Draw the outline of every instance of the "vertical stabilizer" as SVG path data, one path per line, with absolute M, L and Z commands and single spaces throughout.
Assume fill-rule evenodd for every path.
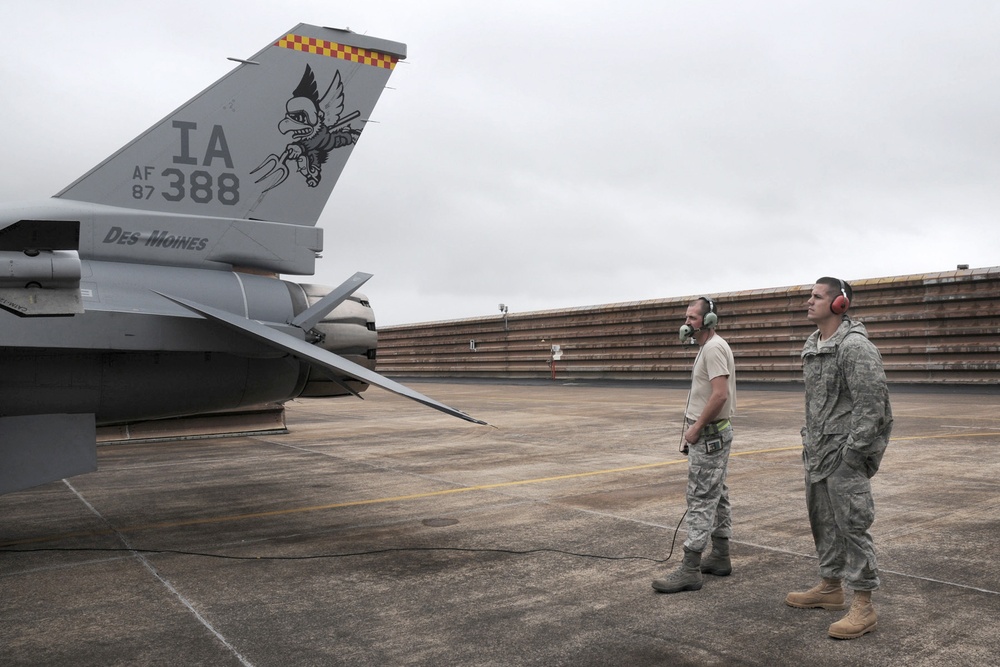
M 332 29 L 301 24 L 289 31 L 58 194 L 60 198 L 150 211 L 231 218 L 249 218 L 314 226 L 396 63 L 407 54 L 403 44 Z

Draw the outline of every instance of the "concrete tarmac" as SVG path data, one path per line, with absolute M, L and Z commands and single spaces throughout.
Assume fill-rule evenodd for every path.
M 413 387 L 498 427 L 470 425 L 375 388 L 358 400 L 302 400 L 288 404 L 289 434 L 100 447 L 98 472 L 0 497 L 0 665 L 630 665 L 997 665 L 1000 637 L 1000 391 L 893 391 L 895 435 L 873 484 L 877 518 L 873 528 L 883 584 L 875 596 L 879 629 L 857 640 L 830 640 L 826 629 L 845 612 L 792 609 L 783 603 L 787 591 L 808 589 L 819 577 L 806 515 L 800 448 L 802 391 L 741 388 L 729 477 L 735 524 L 732 576 L 707 578 L 701 591 L 658 595 L 649 583 L 678 565 L 685 532 L 682 525 L 687 460 L 676 452 L 687 391 L 664 386 L 569 385 L 558 382 L 528 384 L 414 383 Z

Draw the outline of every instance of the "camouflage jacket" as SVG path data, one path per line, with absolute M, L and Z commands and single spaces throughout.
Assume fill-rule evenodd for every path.
M 890 436 L 893 420 L 881 355 L 875 345 L 869 341 L 864 325 L 845 316 L 838 330 L 830 340 L 819 345 L 819 331 L 814 332 L 806 341 L 801 354 L 806 391 L 805 400 L 806 425 L 802 430 L 805 466 L 811 481 L 820 481 L 832 473 L 842 461 L 871 477 L 877 471 Z

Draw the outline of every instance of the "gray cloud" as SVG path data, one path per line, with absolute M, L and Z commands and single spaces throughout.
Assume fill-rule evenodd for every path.
M 996 266 L 1000 128 L 1000 44 L 995 30 L 999 10 L 990 2 L 845 2 L 822 7 L 798 2 L 534 3 L 384 2 L 335 7 L 319 2 L 299 2 L 294 15 L 284 6 L 250 2 L 180 3 L 151 7 L 109 1 L 92 5 L 43 1 L 4 11 L 0 74 L 8 102 L 0 112 L 7 161 L 0 184 L 2 199 L 49 196 L 231 68 L 224 56 L 247 57 L 298 20 L 343 26 L 409 44 L 408 64 L 398 66 L 356 151 L 322 217 L 328 250 L 314 281 L 335 284 L 358 269 L 376 274 L 366 287 L 381 325 L 494 314 L 502 300 L 513 312 L 805 283 L 824 273 L 852 278 L 950 270 L 958 263 Z

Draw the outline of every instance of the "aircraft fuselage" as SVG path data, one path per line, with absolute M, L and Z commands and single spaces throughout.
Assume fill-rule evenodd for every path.
M 260 321 L 303 340 L 304 331 L 286 324 L 314 300 L 301 285 L 271 277 L 234 272 L 82 260 L 80 290 L 86 312 L 68 317 L 22 317 L 0 310 L 0 358 L 3 362 L 4 382 L 0 384 L 0 414 L 94 413 L 98 424 L 139 420 L 229 409 L 285 400 L 301 395 L 310 379 L 310 366 L 281 351 L 204 320 L 153 291 L 169 293 Z M 335 309 L 326 328 L 322 347 L 372 369 L 376 342 L 373 312 L 359 296 Z M 365 386 L 346 377 L 341 380 L 359 392 Z

